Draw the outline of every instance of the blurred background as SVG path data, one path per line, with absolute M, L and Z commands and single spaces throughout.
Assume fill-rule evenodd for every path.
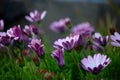
M 53 41 L 57 39 L 61 34 L 55 33 L 49 29 L 49 27 L 50 23 L 57 20 L 57 21 L 62 18 L 68 17 L 71 18 L 73 25 L 75 25 L 81 22 L 90 22 L 97 30 L 100 25 L 101 25 L 104 27 L 109 26 L 106 24 L 109 23 L 113 25 L 109 25 L 110 27 L 115 26 L 118 28 L 118 32 L 120 28 L 119 29 L 120 24 L 120 0 L 0 0 L 0 19 L 4 19 L 5 23 L 5 29 L 3 30 L 7 31 L 6 30 L 14 25 L 20 24 L 23 28 L 24 26 L 25 25 L 30 23 L 24 18 L 24 16 L 29 14 L 30 11 L 38 10 L 40 11 L 47 10 L 48 13 L 47 14 L 45 18 L 42 23 L 42 27 L 44 30 L 46 35 L 49 35 L 51 40 Z

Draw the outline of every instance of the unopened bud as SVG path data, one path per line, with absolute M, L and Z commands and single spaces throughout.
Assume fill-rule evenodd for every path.
M 115 31 L 116 33 L 116 28 L 110 28 L 109 30 L 112 35 L 114 35 Z
M 20 57 L 18 57 L 18 62 L 20 67 L 23 67 L 24 65 L 24 60 Z
M 47 72 L 46 74 L 45 72 L 45 80 L 52 80 L 52 74 Z
M 36 55 L 33 59 L 33 61 L 37 67 L 38 66 L 40 65 L 40 61 L 38 57 Z

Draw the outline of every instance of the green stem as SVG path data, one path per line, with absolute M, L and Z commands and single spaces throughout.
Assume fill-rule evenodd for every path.
M 10 57 L 13 64 L 14 72 L 14 80 L 16 79 L 16 66 L 13 53 L 14 53 L 14 48 L 13 50 L 11 46 L 10 45 L 8 49 L 9 51 L 8 53 Z M 11 49 L 11 54 L 10 54 L 10 50 L 9 49 Z
M 23 68 L 21 68 L 21 71 L 20 76 L 21 80 L 23 80 L 23 74 L 22 76 L 23 72 Z
M 77 66 L 79 71 L 80 71 L 80 67 L 75 58 L 71 53 L 70 55 L 74 62 Z
M 42 70 L 38 67 L 37 66 L 38 70 L 38 76 L 39 80 L 43 79 L 41 78 L 41 74 L 39 77 L 40 70 Z
M 45 65 L 49 72 L 50 72 L 49 69 L 49 68 L 45 59 L 44 57 L 43 60 L 45 64 Z
M 61 74 L 63 75 L 59 77 L 60 79 L 61 80 L 62 80 L 64 76 L 64 80 L 66 80 L 66 72 L 64 72 L 65 68 L 66 67 L 59 67 L 60 69 L 60 76 Z
M 10 51 L 8 47 L 6 47 L 8 56 L 9 56 L 10 60 L 12 60 L 12 54 L 11 56 Z
M 34 74 L 34 70 L 32 66 L 32 63 L 30 61 L 30 68 L 31 74 L 34 79 L 35 80 Z

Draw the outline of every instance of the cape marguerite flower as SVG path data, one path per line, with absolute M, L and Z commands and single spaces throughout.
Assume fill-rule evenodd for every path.
M 55 32 L 60 33 L 64 32 L 69 28 L 67 27 L 71 21 L 69 18 L 64 18 L 66 19 L 61 19 L 58 21 L 56 21 L 50 24 L 50 29 L 54 31 Z
M 111 45 L 118 47 L 120 47 L 120 34 L 117 32 L 115 32 L 114 35 L 111 35 L 111 39 L 114 41 L 110 43 L 113 44 Z
M 31 22 L 39 22 L 44 19 L 45 15 L 46 15 L 47 11 L 43 11 L 41 14 L 38 10 L 33 11 L 35 12 L 30 12 L 29 16 L 25 16 L 26 19 Z
M 99 53 L 97 55 L 96 53 L 93 57 L 89 55 L 87 58 L 84 58 L 81 60 L 82 66 L 84 69 L 94 74 L 97 74 L 107 66 L 111 61 L 111 59 L 109 58 L 107 58 L 107 56 Z
M 56 59 L 59 66 L 61 66 L 65 65 L 64 54 L 64 50 L 62 49 L 57 49 L 56 51 L 55 49 L 51 55 L 52 57 Z

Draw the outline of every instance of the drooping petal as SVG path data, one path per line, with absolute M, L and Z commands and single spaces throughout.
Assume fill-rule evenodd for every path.
M 64 50 L 62 49 L 57 49 L 56 51 L 55 49 L 51 55 L 52 57 L 56 59 L 59 66 L 64 66 L 65 65 L 64 54 Z

